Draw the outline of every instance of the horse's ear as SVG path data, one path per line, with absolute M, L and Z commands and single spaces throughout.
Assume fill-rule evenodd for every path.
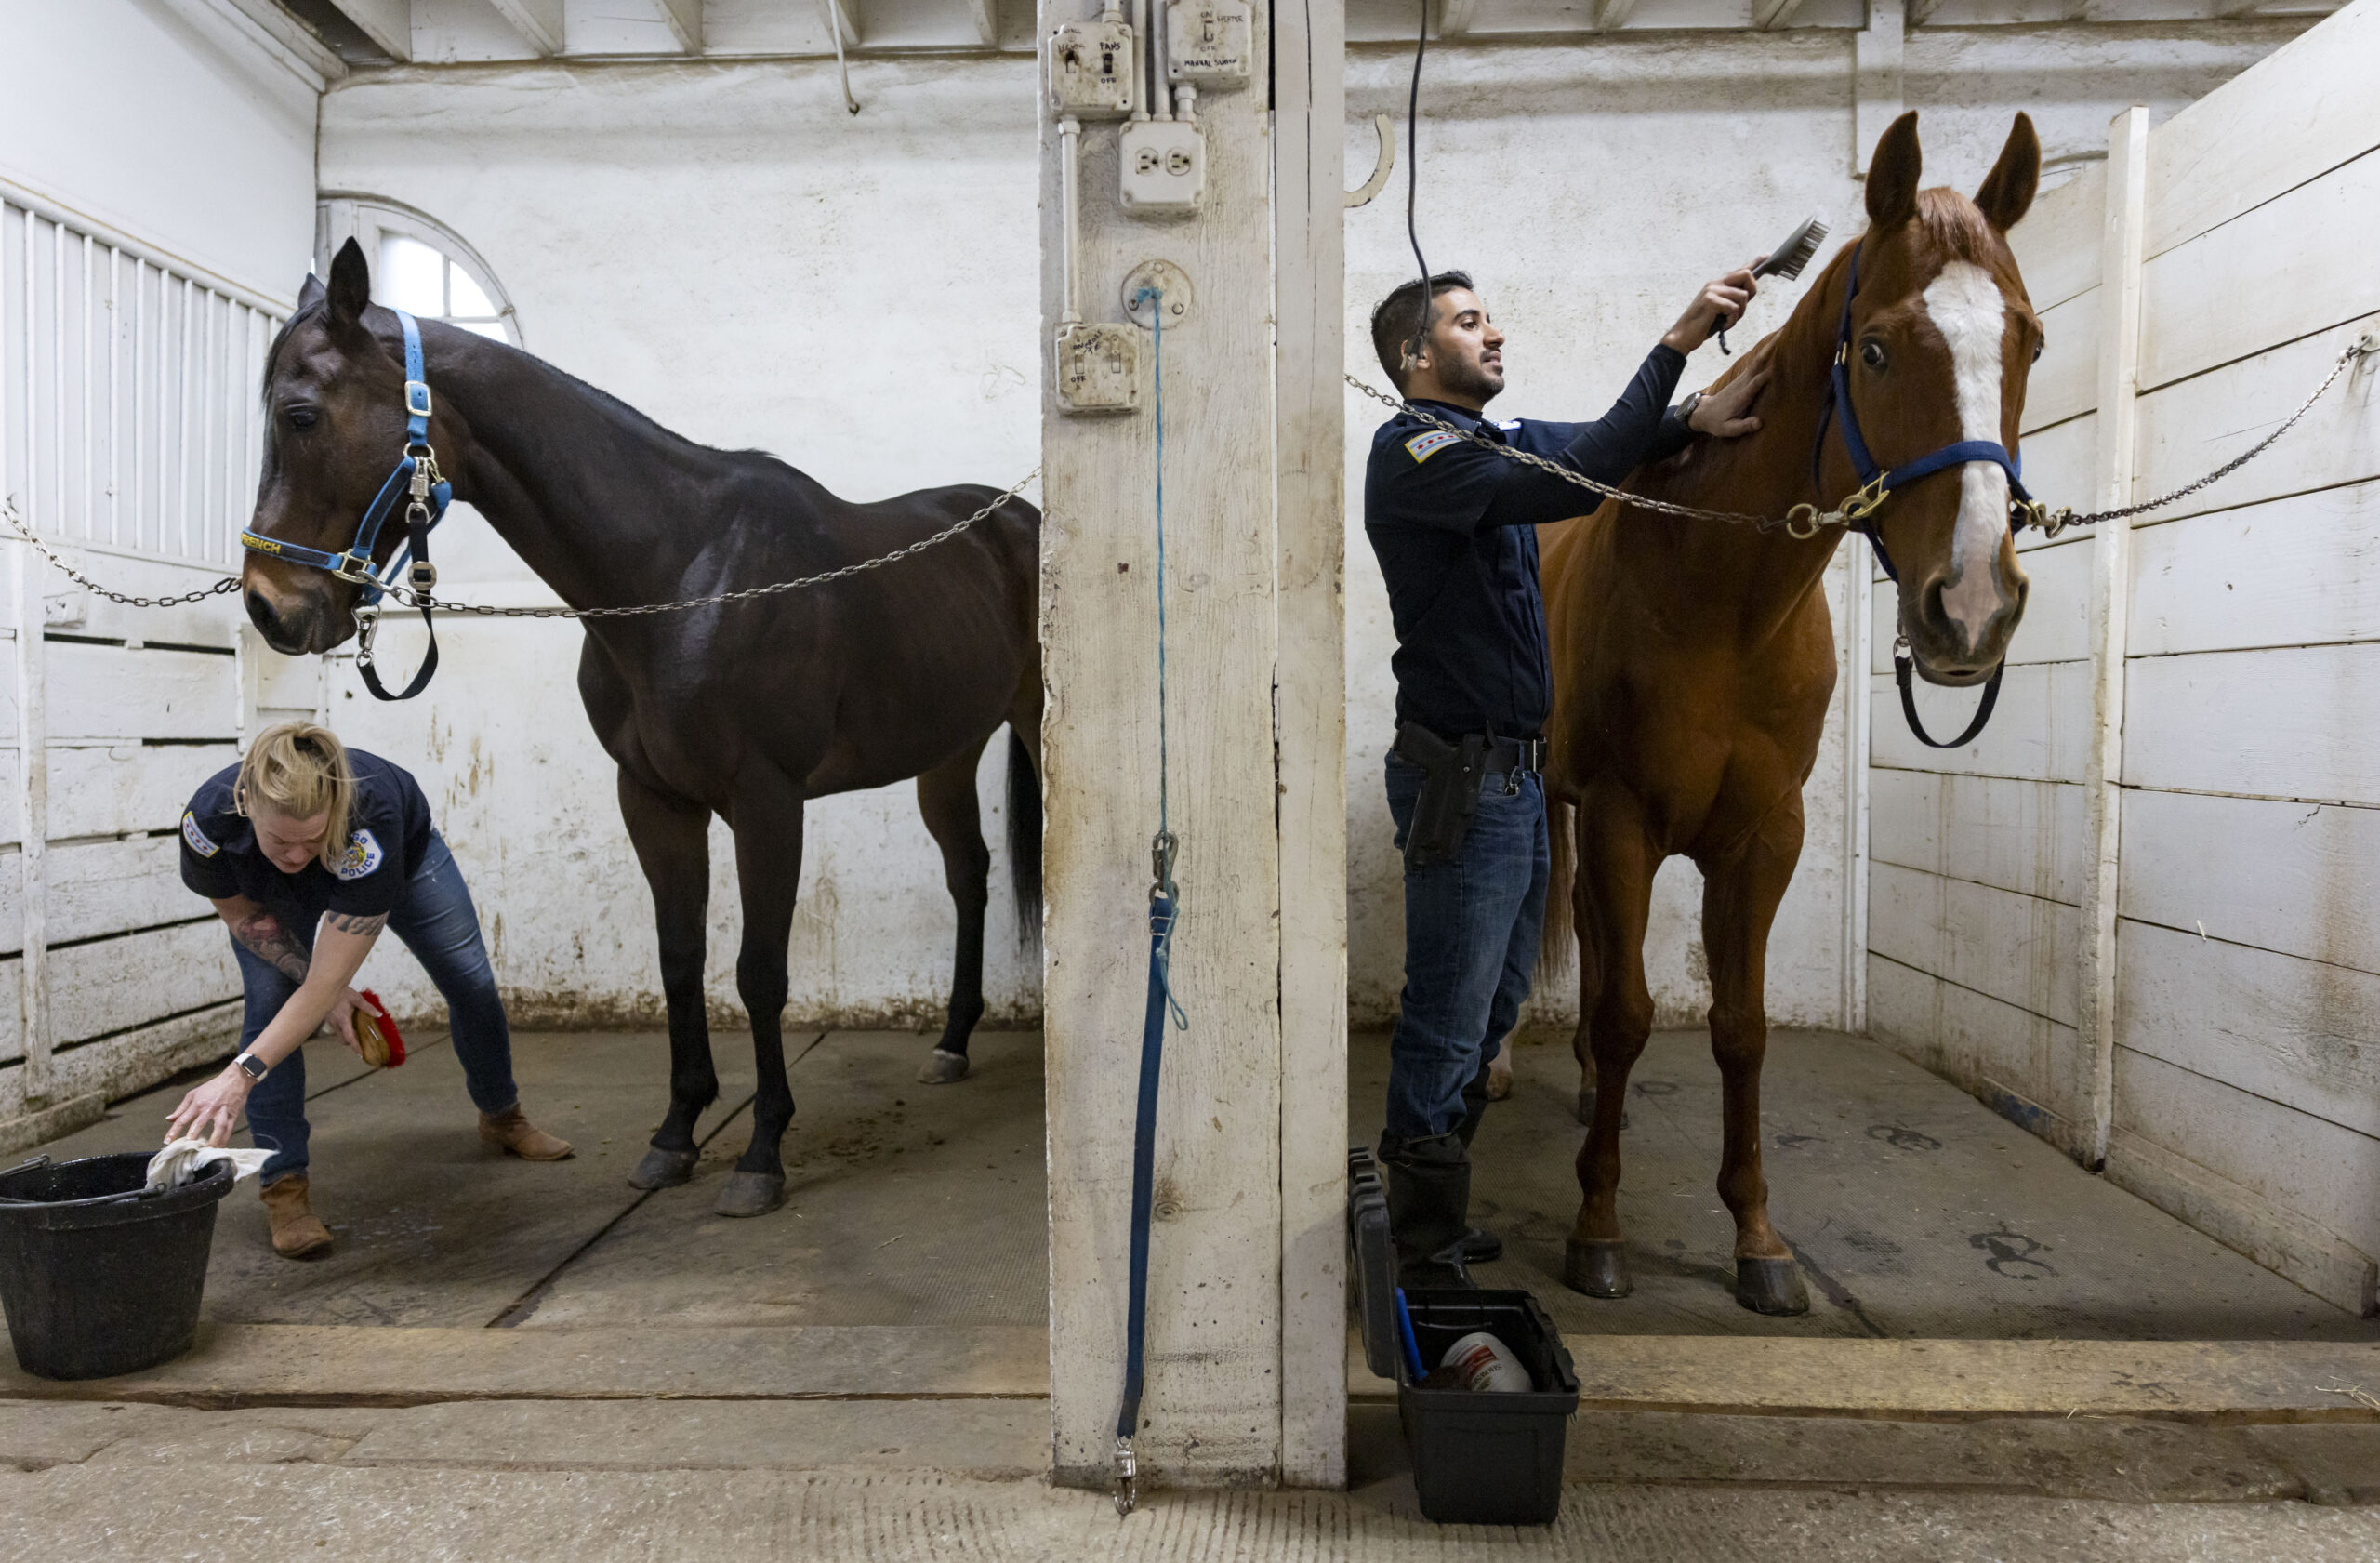
M 332 263 L 327 292 L 330 318 L 337 325 L 359 324 L 370 299 L 370 280 L 368 265 L 359 243 L 350 236 L 338 251 Z
M 1994 228 L 2003 232 L 2013 228 L 2026 215 L 2037 191 L 2041 159 L 2040 145 L 2035 128 L 2028 113 L 2017 113 L 2010 136 L 1995 166 L 1977 193 L 1976 204 Z
M 1922 153 L 1917 132 L 1917 113 L 1911 110 L 1897 117 L 1879 139 L 1866 179 L 1866 205 L 1872 229 L 1881 231 L 1898 227 L 1913 219 L 1922 167 Z
M 302 285 L 298 303 L 298 309 L 301 311 L 322 303 L 326 296 L 324 285 L 319 275 L 310 271 Z

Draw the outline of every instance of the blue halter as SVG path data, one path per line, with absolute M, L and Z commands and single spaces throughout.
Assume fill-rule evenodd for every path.
M 1861 433 L 1849 390 L 1848 359 L 1852 339 L 1852 309 L 1858 294 L 1860 245 L 1855 245 L 1850 260 L 1849 284 L 1840 320 L 1827 401 L 1822 410 L 1812 458 L 1813 483 L 1823 491 L 1820 476 L 1828 426 L 1838 413 L 1845 449 L 1862 485 L 1842 507 L 1847 526 L 1867 537 L 1888 577 L 1897 583 L 1898 576 L 1873 515 L 1895 491 L 1935 473 L 1979 461 L 1995 463 L 2007 473 L 2011 496 L 2009 524 L 2012 534 L 2030 522 L 2042 524 L 2043 510 L 2021 483 L 2019 457 L 1993 440 L 1959 441 L 1887 470 L 1878 467 Z M 1978 737 L 1993 712 L 2005 668 L 2005 658 L 1991 671 L 1976 714 L 1964 731 L 1950 740 L 1937 740 L 1926 730 L 1916 709 L 1912 686 L 1913 660 L 1905 637 L 1897 637 L 1894 652 L 1896 679 L 1905 719 L 1915 737 L 1935 748 L 1961 748 Z
M 373 695 L 383 700 L 403 700 L 419 694 L 436 669 L 438 656 L 429 598 L 438 576 L 429 558 L 429 536 L 444 515 L 451 497 L 451 484 L 439 477 L 436 458 L 428 438 L 433 400 L 424 377 L 424 362 L 417 322 L 409 312 L 393 310 L 403 333 L 405 375 L 406 440 L 401 458 L 364 512 L 350 548 L 339 553 L 273 538 L 245 528 L 240 538 L 245 549 L 327 572 L 364 589 L 357 612 L 358 670 Z M 384 689 L 372 662 L 372 642 L 377 629 L 377 605 L 402 575 L 431 632 L 430 648 L 419 669 L 404 690 L 392 695 Z M 378 534 L 402 497 L 405 502 L 405 537 L 384 568 L 374 561 Z
M 1818 483 L 1829 424 L 1839 416 L 1844 444 L 1862 486 L 1843 507 L 1850 527 L 1868 537 L 1888 576 L 1897 582 L 1897 573 L 1872 516 L 1893 492 L 1937 472 L 1984 460 L 1999 466 L 2007 473 L 2011 491 L 2010 531 L 2018 530 L 2039 509 L 2021 481 L 2020 457 L 1993 440 L 1959 441 L 1891 469 L 1881 469 L 1871 455 L 1860 430 L 1849 390 L 1847 363 L 1852 341 L 1852 310 L 1858 291 L 1860 246 L 1855 245 L 1850 262 L 1849 284 L 1840 320 L 1827 401 L 1822 408 L 1812 464 L 1814 484 Z

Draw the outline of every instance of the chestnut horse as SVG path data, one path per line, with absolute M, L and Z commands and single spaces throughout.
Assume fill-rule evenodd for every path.
M 1683 521 L 1608 502 L 1593 514 L 1545 529 L 1543 572 L 1555 692 L 1547 784 L 1556 807 L 1548 952 L 1574 926 L 1580 964 L 1580 1115 L 1592 1127 L 1576 1162 L 1584 1200 L 1566 1252 L 1565 1282 L 1594 1297 L 1626 1296 L 1632 1285 L 1616 1204 L 1626 1080 L 1655 1020 L 1642 957 L 1655 871 L 1669 855 L 1686 854 L 1701 869 L 1712 1046 L 1723 1079 L 1725 1150 L 1716 1186 L 1736 1221 L 1737 1298 L 1762 1314 L 1802 1314 L 1809 1304 L 1791 1250 L 1771 1225 L 1760 1149 L 1758 1088 L 1766 1036 L 1765 963 L 1769 930 L 1804 844 L 1804 799 L 1835 679 L 1836 656 L 1822 576 L 1842 538 L 1834 526 L 1805 538 L 1710 521 Z M 2016 448 L 2029 371 L 2043 337 L 2004 237 L 2032 202 L 2040 145 L 2022 113 L 1977 197 L 1918 188 L 1921 156 L 1914 113 L 1900 116 L 1878 143 L 1865 186 L 1869 231 L 1836 256 L 1781 329 L 1737 364 L 1771 363 L 1758 432 L 1734 441 L 1704 441 L 1629 480 L 1631 491 L 1687 505 L 1781 517 L 1798 502 L 1831 509 L 1860 486 L 1838 418 L 1827 418 L 1831 373 L 1857 258 L 1846 359 L 1849 402 L 1877 462 L 1890 467 L 1968 440 Z M 2029 589 L 2013 550 L 2008 473 L 1990 461 L 1971 461 L 1898 488 L 1871 520 L 1897 572 L 1898 620 L 1921 675 L 1939 685 L 1981 683 L 2002 661 Z
M 750 1143 L 713 1204 L 720 1215 L 758 1216 L 783 1202 L 782 1139 L 795 1114 L 780 1031 L 808 801 L 912 778 L 959 916 L 948 1022 L 919 1079 L 939 1083 L 964 1078 L 970 1032 L 980 1018 L 989 855 L 980 829 L 976 763 L 992 733 L 1010 725 L 1009 826 L 1021 927 L 1038 926 L 1040 661 L 1038 639 L 1038 511 L 1012 499 L 964 533 L 895 563 L 794 592 L 665 613 L 584 619 L 578 689 L 598 739 L 616 762 L 619 806 L 653 899 L 671 1053 L 669 1106 L 630 1184 L 649 1189 L 688 1182 L 698 1157 L 694 1126 L 720 1092 L 707 1033 L 704 975 L 711 816 L 731 826 L 744 921 L 735 978 L 752 1032 L 758 1080 Z M 418 325 L 426 436 L 454 486 L 564 600 L 578 609 L 662 603 L 820 575 L 919 542 L 985 509 L 997 494 L 978 486 L 929 489 L 866 505 L 845 501 L 773 456 L 701 447 L 522 351 L 433 321 Z M 292 656 L 326 651 L 353 635 L 361 584 L 308 562 L 357 545 L 360 520 L 408 441 L 407 351 L 399 316 L 370 304 L 368 264 L 351 239 L 333 260 L 326 287 L 313 277 L 266 358 L 266 457 L 243 582 L 249 615 L 272 649 Z M 394 526 L 380 529 L 377 558 L 384 563 L 399 540 Z

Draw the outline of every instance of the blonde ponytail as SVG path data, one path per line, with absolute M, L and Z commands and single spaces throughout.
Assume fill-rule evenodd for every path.
M 338 738 L 327 729 L 309 722 L 286 722 L 266 729 L 252 742 L 243 761 L 235 791 L 235 803 L 242 815 L 250 815 L 259 804 L 295 821 L 326 815 L 325 832 L 317 856 L 326 869 L 335 868 L 348 846 L 350 815 L 355 783 L 346 750 Z

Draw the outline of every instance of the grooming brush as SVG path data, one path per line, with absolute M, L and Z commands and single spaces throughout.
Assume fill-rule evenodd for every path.
M 1755 280 L 1771 275 L 1778 275 L 1790 280 L 1797 279 L 1830 232 L 1829 225 L 1822 218 L 1814 216 L 1797 227 L 1751 272 Z M 1737 322 L 1730 319 L 1720 322 L 1716 333 L 1723 354 L 1732 354 L 1726 338 L 1726 330 Z
M 360 1006 L 352 1014 L 360 1052 L 365 1063 L 375 1068 L 391 1068 L 403 1065 L 407 1056 L 403 1038 L 394 1021 L 377 994 L 368 990 L 359 990 L 368 1008 Z

